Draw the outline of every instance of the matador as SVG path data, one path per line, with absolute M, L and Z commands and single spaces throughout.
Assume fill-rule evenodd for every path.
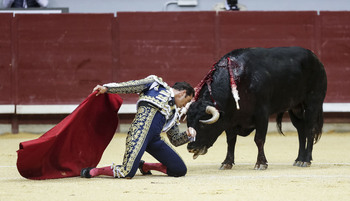
M 132 122 L 126 138 L 126 147 L 122 164 L 98 168 L 89 167 L 81 169 L 81 176 L 87 178 L 103 175 L 113 176 L 116 178 L 133 178 L 138 168 L 143 175 L 152 174 L 151 170 L 159 171 L 171 176 L 177 177 L 184 176 L 187 172 L 187 167 L 181 158 L 171 146 L 166 143 L 160 134 L 165 131 L 170 142 L 175 146 L 179 146 L 195 139 L 196 131 L 190 127 L 185 132 L 180 132 L 179 127 L 179 118 L 180 120 L 179 110 L 192 100 L 195 92 L 193 88 L 186 82 L 177 82 L 171 87 L 159 77 L 152 75 L 140 80 L 135 80 L 119 83 L 112 83 L 96 86 L 92 91 L 97 91 L 96 95 L 107 93 L 115 93 L 119 94 L 138 93 L 137 110 L 135 117 Z M 147 163 L 141 159 L 145 151 L 159 161 L 159 163 Z

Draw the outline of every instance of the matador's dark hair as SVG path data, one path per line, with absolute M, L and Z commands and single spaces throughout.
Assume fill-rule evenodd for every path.
M 177 82 L 171 87 L 177 90 L 186 90 L 186 95 L 189 96 L 194 96 L 195 93 L 194 89 L 189 83 L 185 82 Z

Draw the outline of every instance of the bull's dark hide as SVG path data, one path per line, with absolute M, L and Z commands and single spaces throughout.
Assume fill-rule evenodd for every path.
M 234 152 L 237 135 L 246 136 L 255 130 L 256 131 L 254 140 L 258 148 L 258 155 L 255 169 L 267 169 L 267 162 L 264 152 L 264 146 L 268 125 L 269 117 L 273 114 L 277 114 L 277 125 L 281 132 L 281 122 L 284 112 L 288 112 L 292 122 L 298 131 L 299 141 L 299 152 L 294 165 L 307 166 L 311 165 L 313 144 L 321 137 L 323 123 L 323 111 L 322 106 L 326 94 L 327 84 L 326 72 L 323 65 L 312 51 L 299 47 L 277 47 L 275 48 L 247 48 L 234 50 L 221 58 L 213 67 L 210 77 L 211 81 L 202 85 L 196 96 L 197 100 L 191 105 L 187 113 L 187 125 L 196 129 L 197 133 L 196 141 L 188 144 L 188 150 L 196 155 L 206 153 L 208 148 L 212 146 L 220 134 L 225 131 L 227 136 L 228 150 L 222 168 L 231 168 L 234 163 Z M 201 123 L 201 119 L 208 119 L 212 116 L 206 112 L 207 106 L 215 106 L 221 115 L 217 122 L 210 124 Z M 233 76 L 238 89 L 240 110 L 236 105 L 231 90 L 229 69 L 233 71 Z

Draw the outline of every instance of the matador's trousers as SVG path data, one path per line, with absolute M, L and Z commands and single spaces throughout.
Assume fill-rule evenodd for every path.
M 160 134 L 165 123 L 165 116 L 159 112 L 158 108 L 149 104 L 140 104 L 138 110 L 129 130 L 126 140 L 126 148 L 122 165 L 118 165 L 114 167 L 115 177 L 123 177 L 132 178 L 136 174 L 141 158 L 145 151 L 146 151 L 161 163 L 167 167 L 167 175 L 176 177 L 185 175 L 187 171 L 186 165 L 177 153 L 165 142 L 161 138 Z

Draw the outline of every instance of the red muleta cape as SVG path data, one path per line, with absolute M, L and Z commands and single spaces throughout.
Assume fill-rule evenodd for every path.
M 82 168 L 89 167 L 96 167 L 100 160 L 104 151 L 110 142 L 114 135 L 118 124 L 118 118 L 117 114 L 123 100 L 116 94 L 104 94 L 96 96 L 96 92 L 91 94 L 69 115 L 58 124 L 50 130 L 37 139 L 19 143 L 20 148 L 17 152 L 18 156 L 17 163 L 17 168 L 20 174 L 25 178 L 39 180 L 79 176 Z

